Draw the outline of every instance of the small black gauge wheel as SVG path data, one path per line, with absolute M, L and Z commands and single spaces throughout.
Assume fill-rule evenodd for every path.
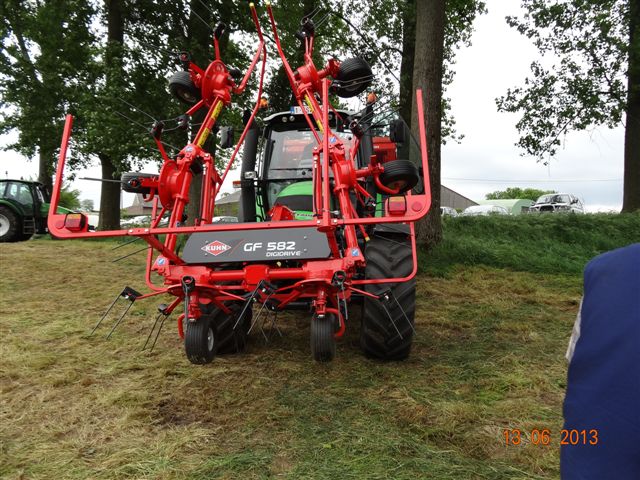
M 394 160 L 384 164 L 384 172 L 380 176 L 380 182 L 386 187 L 395 190 L 399 190 L 399 193 L 407 192 L 417 185 L 419 180 L 419 174 L 418 169 L 415 164 L 407 160 Z
M 358 95 L 366 90 L 373 80 L 373 75 L 370 65 L 362 58 L 357 57 L 347 59 L 341 62 L 338 73 L 332 85 L 332 89 L 339 97 L 346 98 L 350 98 Z
M 201 93 L 194 84 L 188 71 L 180 71 L 173 74 L 169 80 L 169 89 L 172 95 L 173 95 L 181 101 L 187 104 L 191 104 L 192 105 L 198 102 L 201 98 Z
M 191 363 L 201 365 L 209 363 L 214 359 L 217 351 L 217 337 L 215 321 L 213 315 L 210 314 L 206 315 L 202 315 L 195 321 L 186 321 L 184 344 L 187 357 Z
M 336 353 L 335 326 L 336 317 L 332 314 L 326 314 L 323 318 L 319 318 L 317 314 L 314 314 L 311 321 L 310 343 L 313 359 L 319 362 L 328 362 L 334 359 Z
M 154 174 L 144 173 L 128 172 L 130 173 L 123 173 L 121 177 L 122 186 L 122 190 L 126 192 L 133 193 L 137 193 L 145 195 L 149 195 L 151 193 L 151 189 L 147 187 L 140 186 L 140 180 L 144 178 L 153 178 L 159 176 Z

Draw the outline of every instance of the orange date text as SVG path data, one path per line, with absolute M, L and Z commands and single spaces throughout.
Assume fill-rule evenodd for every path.
M 503 436 L 506 446 L 518 446 L 524 444 L 530 444 L 538 446 L 547 446 L 552 443 L 553 433 L 548 429 L 534 429 L 530 431 L 524 431 L 520 429 L 503 429 Z M 599 441 L 597 429 L 584 429 L 580 430 L 576 429 L 562 429 L 560 432 L 560 445 L 597 445 Z

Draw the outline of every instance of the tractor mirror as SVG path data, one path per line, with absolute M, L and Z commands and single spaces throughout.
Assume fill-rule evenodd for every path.
M 399 119 L 396 119 L 391 122 L 390 127 L 390 140 L 397 144 L 403 144 L 406 140 L 405 125 L 403 120 Z
M 220 127 L 220 142 L 219 146 L 224 149 L 233 147 L 235 143 L 234 138 L 234 130 L 232 126 L 226 127 Z

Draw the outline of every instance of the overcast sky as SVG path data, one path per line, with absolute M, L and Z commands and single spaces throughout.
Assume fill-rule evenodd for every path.
M 522 84 L 529 71 L 529 64 L 539 56 L 528 40 L 506 25 L 504 17 L 520 13 L 519 2 L 514 0 L 487 0 L 488 14 L 477 18 L 471 46 L 458 51 L 455 80 L 446 94 L 451 98 L 457 131 L 465 136 L 460 144 L 449 142 L 442 150 L 442 184 L 474 200 L 483 200 L 486 193 L 511 186 L 532 187 L 576 194 L 584 200 L 588 211 L 620 209 L 622 201 L 623 149 L 623 127 L 612 130 L 602 128 L 568 135 L 555 160 L 547 167 L 530 158 L 520 156 L 520 152 L 514 145 L 518 138 L 515 126 L 519 116 L 496 112 L 495 98 L 505 94 L 508 88 Z M 0 156 L 0 176 L 13 178 L 37 176 L 37 162 L 29 161 L 14 152 L 2 152 Z M 83 192 L 81 198 L 90 198 L 99 206 L 100 183 L 77 180 L 72 185 Z M 96 166 L 76 176 L 101 177 L 100 168 Z M 124 206 L 131 204 L 133 196 L 125 193 Z M 10 137 L 0 137 L 0 145 L 10 144 Z

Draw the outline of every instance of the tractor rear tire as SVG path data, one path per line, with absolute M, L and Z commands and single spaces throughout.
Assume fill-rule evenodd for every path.
M 129 193 L 134 193 L 138 194 L 149 195 L 152 191 L 147 187 L 142 187 L 135 184 L 135 181 L 133 185 L 129 182 L 141 178 L 153 178 L 159 176 L 154 174 L 144 173 L 129 172 L 127 173 L 123 173 L 121 177 L 122 186 L 122 190 Z
M 203 315 L 194 322 L 187 321 L 184 340 L 185 350 L 187 357 L 191 363 L 201 365 L 209 363 L 214 359 L 217 352 L 217 341 L 216 326 L 212 315 Z
M 22 223 L 19 216 L 9 208 L 5 206 L 0 206 L 0 242 L 12 242 L 19 241 L 21 238 Z
M 328 362 L 334 359 L 336 353 L 335 326 L 335 315 L 331 314 L 327 314 L 323 319 L 314 314 L 311 321 L 310 338 L 311 353 L 315 361 L 320 362 Z
M 172 75 L 172 76 L 169 80 L 169 87 L 170 93 L 184 103 L 192 105 L 197 103 L 201 98 L 201 92 L 194 84 L 188 71 L 178 71 Z
M 390 290 L 392 294 L 386 304 L 384 299 L 378 300 L 368 297 L 364 297 L 363 314 L 361 323 L 360 340 L 361 347 L 367 357 L 388 361 L 403 360 L 409 356 L 413 339 L 415 310 L 415 295 L 416 283 L 415 278 L 409 281 L 400 283 L 370 284 L 366 285 L 366 291 L 375 295 L 379 295 Z M 391 238 L 373 238 L 367 244 L 365 252 L 366 265 L 365 273 L 366 279 L 404 277 L 410 274 L 413 269 L 411 242 L 395 236 Z
M 342 98 L 350 98 L 358 95 L 367 89 L 373 79 L 372 71 L 370 65 L 362 58 L 356 57 L 347 59 L 341 62 L 337 76 L 332 88 L 333 92 Z
M 384 164 L 384 172 L 380 176 L 381 183 L 386 187 L 394 190 L 398 189 L 400 193 L 404 193 L 415 187 L 419 181 L 419 172 L 417 166 L 409 160 L 394 160 Z
M 30 240 L 33 236 L 35 234 L 31 233 L 22 233 L 19 237 L 18 241 L 26 241 Z

